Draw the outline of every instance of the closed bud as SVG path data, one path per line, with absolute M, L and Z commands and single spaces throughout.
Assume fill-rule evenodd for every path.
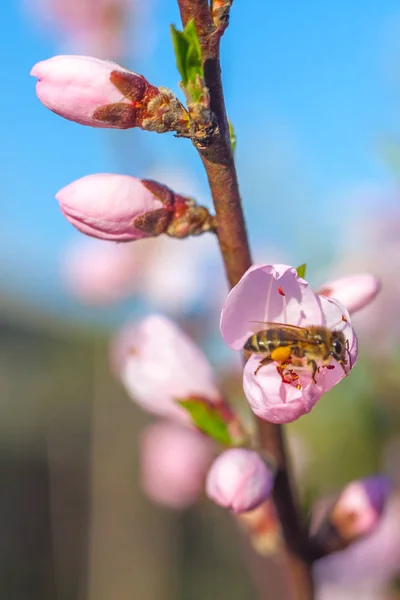
M 254 509 L 267 499 L 272 490 L 274 482 L 274 474 L 257 452 L 241 448 L 232 448 L 219 455 L 212 465 L 208 473 L 206 483 L 206 494 L 218 504 L 231 510 L 238 514 Z
M 132 241 L 146 237 L 157 236 L 163 233 L 180 238 L 190 235 L 196 235 L 209 230 L 213 230 L 215 226 L 214 219 L 204 207 L 196 205 L 193 200 L 176 194 L 166 186 L 150 180 L 144 180 L 125 175 L 109 174 L 93 174 L 77 180 L 66 186 L 56 194 L 61 210 L 68 221 L 84 234 L 104 240 L 119 241 Z
M 170 222 L 171 214 L 170 207 L 165 205 L 145 186 L 141 180 L 130 176 L 111 174 L 94 174 L 76 180 L 59 191 L 56 196 L 62 212 L 69 222 L 86 235 L 106 240 L 121 241 L 130 241 L 164 232 Z
M 160 133 L 168 131 L 177 131 L 182 135 L 187 134 L 189 125 L 187 111 L 171 91 L 151 85 L 143 76 L 130 71 L 113 62 L 85 56 L 56 56 L 50 59 L 37 63 L 30 72 L 38 79 L 36 90 L 38 97 L 47 108 L 65 118 L 87 126 L 125 129 L 136 127 Z
M 391 480 L 384 476 L 372 476 L 357 481 L 353 481 L 344 488 L 334 505 L 330 513 L 329 518 L 330 523 L 335 529 L 340 538 L 348 542 L 352 541 L 371 532 L 379 522 L 381 516 L 385 507 L 386 501 L 393 487 Z

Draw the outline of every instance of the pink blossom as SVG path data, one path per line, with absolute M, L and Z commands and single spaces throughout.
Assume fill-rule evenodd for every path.
M 267 499 L 273 489 L 274 475 L 257 452 L 241 448 L 232 448 L 219 455 L 212 465 L 207 476 L 206 485 L 206 494 L 218 504 L 231 510 L 237 514 L 254 509 Z
M 140 461 L 141 473 L 140 478 L 142 487 L 150 499 L 162 505 L 177 509 L 183 509 L 195 503 L 202 491 L 206 474 L 213 457 L 213 447 L 210 440 L 195 430 L 167 422 L 159 422 L 148 427 L 142 434 L 140 441 Z
M 63 117 L 81 124 L 96 127 L 114 127 L 121 128 L 119 121 L 114 124 L 95 118 L 94 114 L 97 109 L 109 105 L 119 104 L 128 108 L 133 104 L 110 79 L 111 74 L 117 72 L 131 77 L 141 91 L 145 89 L 145 80 L 142 76 L 135 74 L 112 62 L 86 56 L 60 55 L 38 63 L 31 69 L 31 75 L 37 78 L 36 91 L 39 98 L 46 107 Z
M 151 413 L 188 422 L 186 411 L 178 405 L 176 401 L 191 398 L 201 398 L 208 402 L 219 402 L 220 396 L 212 368 L 201 350 L 170 320 L 160 315 L 152 315 L 139 322 L 125 326 L 114 341 L 111 354 L 112 362 L 129 395 L 144 409 Z
M 129 16 L 129 8 L 134 9 L 134 20 L 136 26 L 136 20 L 140 17 L 141 7 L 136 2 L 134 6 L 129 7 L 129 0 L 25 0 L 26 8 L 31 11 L 36 24 L 44 24 L 49 28 L 58 42 L 63 38 L 64 46 L 66 41 L 68 47 L 86 51 L 97 56 L 111 58 L 123 55 L 125 42 L 123 33 Z
M 371 303 L 380 291 L 381 285 L 380 280 L 372 274 L 358 274 L 344 277 L 327 282 L 323 284 L 318 292 L 327 297 L 337 298 L 347 309 L 350 314 L 351 314 L 363 308 Z
M 313 325 L 321 325 L 331 330 L 343 332 L 351 359 L 351 366 L 357 361 L 357 338 L 351 326 L 348 311 L 336 300 L 314 293 L 306 281 L 299 277 L 294 267 L 279 265 L 256 265 L 251 267 L 229 294 L 221 314 L 221 333 L 226 343 L 235 350 L 241 350 L 252 334 L 266 328 L 262 323 L 281 323 L 301 327 Z M 289 365 L 290 372 L 288 377 L 280 375 L 276 362 L 265 365 L 255 374 L 262 355 L 253 355 L 249 359 L 244 369 L 243 382 L 244 391 L 251 407 L 255 414 L 264 419 L 276 423 L 288 423 L 309 412 L 324 393 L 342 380 L 345 375 L 344 369 L 333 358 L 329 366 L 334 368 L 320 368 L 316 374 L 316 382 L 312 381 L 311 370 L 304 365 Z M 351 367 L 348 358 L 346 369 Z
M 344 488 L 334 505 L 330 513 L 330 521 L 336 528 L 341 538 L 351 541 L 361 536 L 371 532 L 377 525 L 383 512 L 387 498 L 393 487 L 392 483 L 386 476 L 374 476 L 351 482 Z
M 107 174 L 92 174 L 75 181 L 63 188 L 56 194 L 61 210 L 68 221 L 80 231 L 90 236 L 106 240 L 119 241 L 131 241 L 159 233 L 165 229 L 169 221 L 169 210 L 146 186 L 142 180 L 127 175 Z M 147 219 L 151 225 L 147 227 Z
M 351 588 L 355 594 L 351 598 L 364 598 L 364 592 L 382 592 L 386 584 L 398 574 L 400 565 L 400 503 L 398 497 L 394 496 L 389 499 L 387 507 L 375 529 L 368 535 L 354 542 L 345 550 L 337 552 L 317 561 L 314 565 L 314 574 L 318 592 L 317 598 L 325 598 L 324 591 L 333 586 L 344 589 Z

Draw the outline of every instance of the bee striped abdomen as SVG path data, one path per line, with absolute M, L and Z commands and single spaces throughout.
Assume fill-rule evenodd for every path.
M 271 330 L 264 330 L 254 334 L 249 338 L 244 347 L 245 350 L 251 352 L 261 354 L 269 354 L 275 349 L 281 345 L 286 345 L 277 335 L 275 339 L 271 339 L 271 335 Z M 274 334 L 276 332 L 273 330 Z

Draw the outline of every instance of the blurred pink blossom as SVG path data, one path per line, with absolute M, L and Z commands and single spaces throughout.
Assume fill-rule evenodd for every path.
M 158 238 L 158 246 L 151 263 L 151 268 L 146 269 L 143 279 L 142 292 L 146 299 L 155 306 L 161 308 L 171 314 L 179 316 L 192 311 L 197 311 L 216 316 L 221 307 L 223 302 L 222 298 L 227 292 L 222 266 L 218 256 L 217 241 L 210 236 L 202 235 L 186 238 L 183 248 L 181 241 L 165 236 Z
M 317 293 L 321 294 L 327 297 L 334 298 L 338 300 L 345 306 L 350 314 L 359 310 L 370 304 L 375 298 L 379 292 L 381 287 L 380 280 L 372 274 L 361 274 L 351 275 L 330 281 L 323 284 L 320 288 Z
M 114 339 L 111 350 L 111 360 L 130 397 L 136 401 L 143 409 L 160 416 L 168 417 L 185 422 L 189 420 L 186 411 L 177 404 L 177 400 L 192 398 L 200 398 L 212 403 L 218 403 L 221 399 L 212 368 L 202 351 L 170 320 L 160 315 L 152 315 L 139 322 L 126 325 Z
M 354 481 L 345 486 L 330 512 L 329 519 L 338 532 L 341 538 L 348 541 L 352 541 L 359 537 L 370 533 L 378 524 L 382 514 L 388 497 L 393 487 L 392 482 L 386 477 L 381 475 L 377 475 Z
M 306 281 L 299 277 L 294 267 L 279 265 L 253 265 L 229 294 L 221 314 L 221 333 L 226 343 L 235 350 L 240 350 L 252 334 L 263 329 L 262 322 L 283 323 L 303 327 L 310 325 L 321 325 L 333 330 L 343 332 L 348 343 L 352 367 L 357 359 L 357 338 L 351 325 L 348 312 L 338 301 L 314 293 Z M 321 368 L 316 375 L 317 383 L 312 381 L 311 372 L 308 368 L 292 367 L 298 378 L 284 383 L 275 363 L 264 366 L 255 374 L 260 359 L 260 355 L 252 355 L 245 366 L 243 378 L 244 391 L 251 407 L 257 416 L 275 423 L 288 423 L 309 412 L 324 393 L 342 380 L 345 374 L 341 366 L 332 359 L 333 369 Z
M 334 600 L 341 598 L 380 598 L 391 579 L 397 576 L 400 570 L 400 502 L 398 496 L 392 496 L 376 528 L 368 535 L 352 543 L 347 549 L 332 554 L 314 563 L 314 573 L 317 590 L 317 600 Z M 332 595 L 335 589 L 337 596 Z M 354 596 L 349 596 L 351 591 Z
M 400 194 L 397 188 L 390 196 L 381 191 L 373 199 L 374 209 L 369 206 L 367 210 L 364 206 L 370 204 L 367 194 L 362 197 L 362 206 L 354 218 L 346 220 L 347 225 L 340 246 L 342 253 L 335 265 L 332 275 L 362 271 L 367 271 L 375 274 L 381 282 L 381 290 L 376 299 L 353 317 L 353 323 L 362 341 L 366 351 L 373 352 L 375 358 L 388 354 L 393 356 L 393 348 L 397 347 L 400 334 L 400 321 L 398 317 L 398 309 L 400 301 L 400 280 L 398 276 L 400 268 L 400 212 L 398 208 Z
M 166 422 L 159 422 L 148 427 L 142 434 L 140 440 L 140 466 L 141 470 L 140 479 L 143 489 L 149 498 L 155 502 L 176 509 L 183 509 L 195 503 L 203 489 L 206 474 L 213 457 L 213 446 L 211 441 L 197 431 L 179 425 Z
M 257 452 L 241 448 L 232 448 L 221 453 L 213 463 L 207 476 L 206 485 L 206 494 L 218 504 L 231 510 L 237 514 L 254 509 L 267 499 L 272 490 L 274 482 L 274 475 Z
M 67 290 L 83 302 L 92 305 L 108 305 L 120 300 L 129 295 L 140 293 L 142 277 L 151 259 L 155 238 L 144 240 L 139 244 L 134 245 L 113 243 L 81 237 L 68 247 L 62 259 L 62 276 L 64 284 Z
M 157 197 L 146 186 L 142 180 L 127 175 L 107 174 L 92 174 L 75 181 L 63 188 L 56 194 L 61 210 L 68 221 L 84 234 L 102 239 L 116 241 L 132 241 L 151 235 L 141 222 L 150 217 L 154 232 L 160 227 L 159 234 L 167 226 L 169 211 Z
M 239 523 L 247 533 L 254 548 L 259 554 L 270 557 L 276 555 L 282 542 L 280 524 L 271 496 L 267 500 L 254 509 L 240 514 L 237 517 Z
M 43 24 L 48 26 L 52 31 L 56 30 L 58 41 L 60 37 L 68 40 L 68 45 L 72 48 L 88 52 L 96 56 L 117 58 L 123 55 L 126 42 L 124 32 L 128 19 L 129 10 L 133 10 L 135 18 L 140 17 L 141 9 L 140 3 L 133 0 L 25 0 L 25 5 L 33 14 L 37 23 L 38 17 Z

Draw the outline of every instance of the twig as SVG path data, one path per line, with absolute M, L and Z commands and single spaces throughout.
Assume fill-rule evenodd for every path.
M 193 18 L 200 41 L 205 83 L 209 91 L 211 110 L 215 117 L 217 125 L 213 138 L 207 147 L 198 148 L 206 171 L 214 203 L 217 219 L 218 237 L 227 276 L 231 286 L 235 285 L 244 273 L 252 265 L 241 202 L 237 177 L 231 146 L 221 78 L 219 44 L 224 28 L 218 28 L 213 21 L 208 0 L 178 0 L 183 26 Z M 274 492 L 274 500 L 286 543 L 286 555 L 293 600 L 313 600 L 313 590 L 307 533 L 302 526 L 296 498 L 293 490 L 281 426 L 269 423 L 258 419 L 258 426 L 261 444 L 264 449 L 271 453 L 278 466 L 278 472 Z

